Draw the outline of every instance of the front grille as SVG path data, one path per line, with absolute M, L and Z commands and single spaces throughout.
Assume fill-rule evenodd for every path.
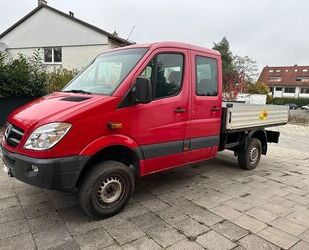
M 24 135 L 24 131 L 16 126 L 15 126 L 11 124 L 7 124 L 5 132 L 5 137 L 7 144 L 13 147 L 17 147 L 20 143 Z

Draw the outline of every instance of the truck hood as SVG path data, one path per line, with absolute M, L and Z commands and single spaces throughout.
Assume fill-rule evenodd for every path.
M 66 118 L 71 114 L 86 107 L 91 106 L 91 108 L 93 103 L 100 104 L 102 100 L 112 97 L 100 95 L 89 95 L 57 92 L 52 94 L 42 97 L 31 102 L 17 109 L 10 115 L 8 120 L 25 131 L 39 122 L 43 124 L 44 123 L 59 121 L 63 121 L 66 116 Z

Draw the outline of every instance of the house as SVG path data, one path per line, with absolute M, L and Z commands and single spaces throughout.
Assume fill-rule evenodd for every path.
M 295 65 L 293 66 L 286 66 L 282 67 L 268 66 L 264 67 L 259 77 L 258 81 L 266 83 L 269 87 L 271 93 L 273 97 L 300 98 L 309 98 L 309 66 L 301 66 Z
M 112 34 L 95 26 L 90 24 L 75 17 L 73 12 L 65 13 L 49 6 L 45 0 L 38 0 L 38 7 L 32 11 L 1 34 L 0 35 L 0 49 L 13 58 L 20 54 L 27 56 L 32 55 L 35 51 L 39 49 L 44 63 L 50 70 L 61 68 L 65 68 L 70 70 L 75 69 L 79 70 L 87 65 L 98 54 L 113 48 L 132 44 L 132 43 L 118 36 L 116 32 Z

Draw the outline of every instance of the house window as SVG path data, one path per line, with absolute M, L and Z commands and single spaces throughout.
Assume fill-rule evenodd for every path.
M 44 63 L 61 63 L 62 61 L 62 49 L 61 47 L 57 47 L 55 48 L 44 48 Z
M 275 90 L 278 91 L 282 91 L 282 87 L 276 87 Z
M 295 93 L 295 88 L 289 87 L 285 88 L 284 89 L 284 93 Z
M 286 69 L 285 72 L 288 72 L 290 70 Z
M 296 77 L 296 81 L 303 82 L 309 82 L 309 77 Z
M 308 69 L 304 69 L 301 71 L 305 72 L 308 72 Z
M 277 69 L 276 72 L 279 73 L 282 71 L 279 69 Z
M 270 77 L 267 79 L 271 82 L 279 82 L 283 79 L 280 77 Z
M 301 88 L 301 93 L 304 94 L 309 94 L 309 88 Z
M 271 73 L 275 71 L 272 69 L 268 71 Z

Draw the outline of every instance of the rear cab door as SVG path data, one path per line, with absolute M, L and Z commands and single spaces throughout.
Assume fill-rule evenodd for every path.
M 191 86 L 190 115 L 189 139 L 190 151 L 190 162 L 195 162 L 215 157 L 218 149 L 221 123 L 222 101 L 222 92 L 221 59 L 220 55 L 201 51 L 192 50 L 191 53 L 192 68 L 191 81 L 192 82 Z

